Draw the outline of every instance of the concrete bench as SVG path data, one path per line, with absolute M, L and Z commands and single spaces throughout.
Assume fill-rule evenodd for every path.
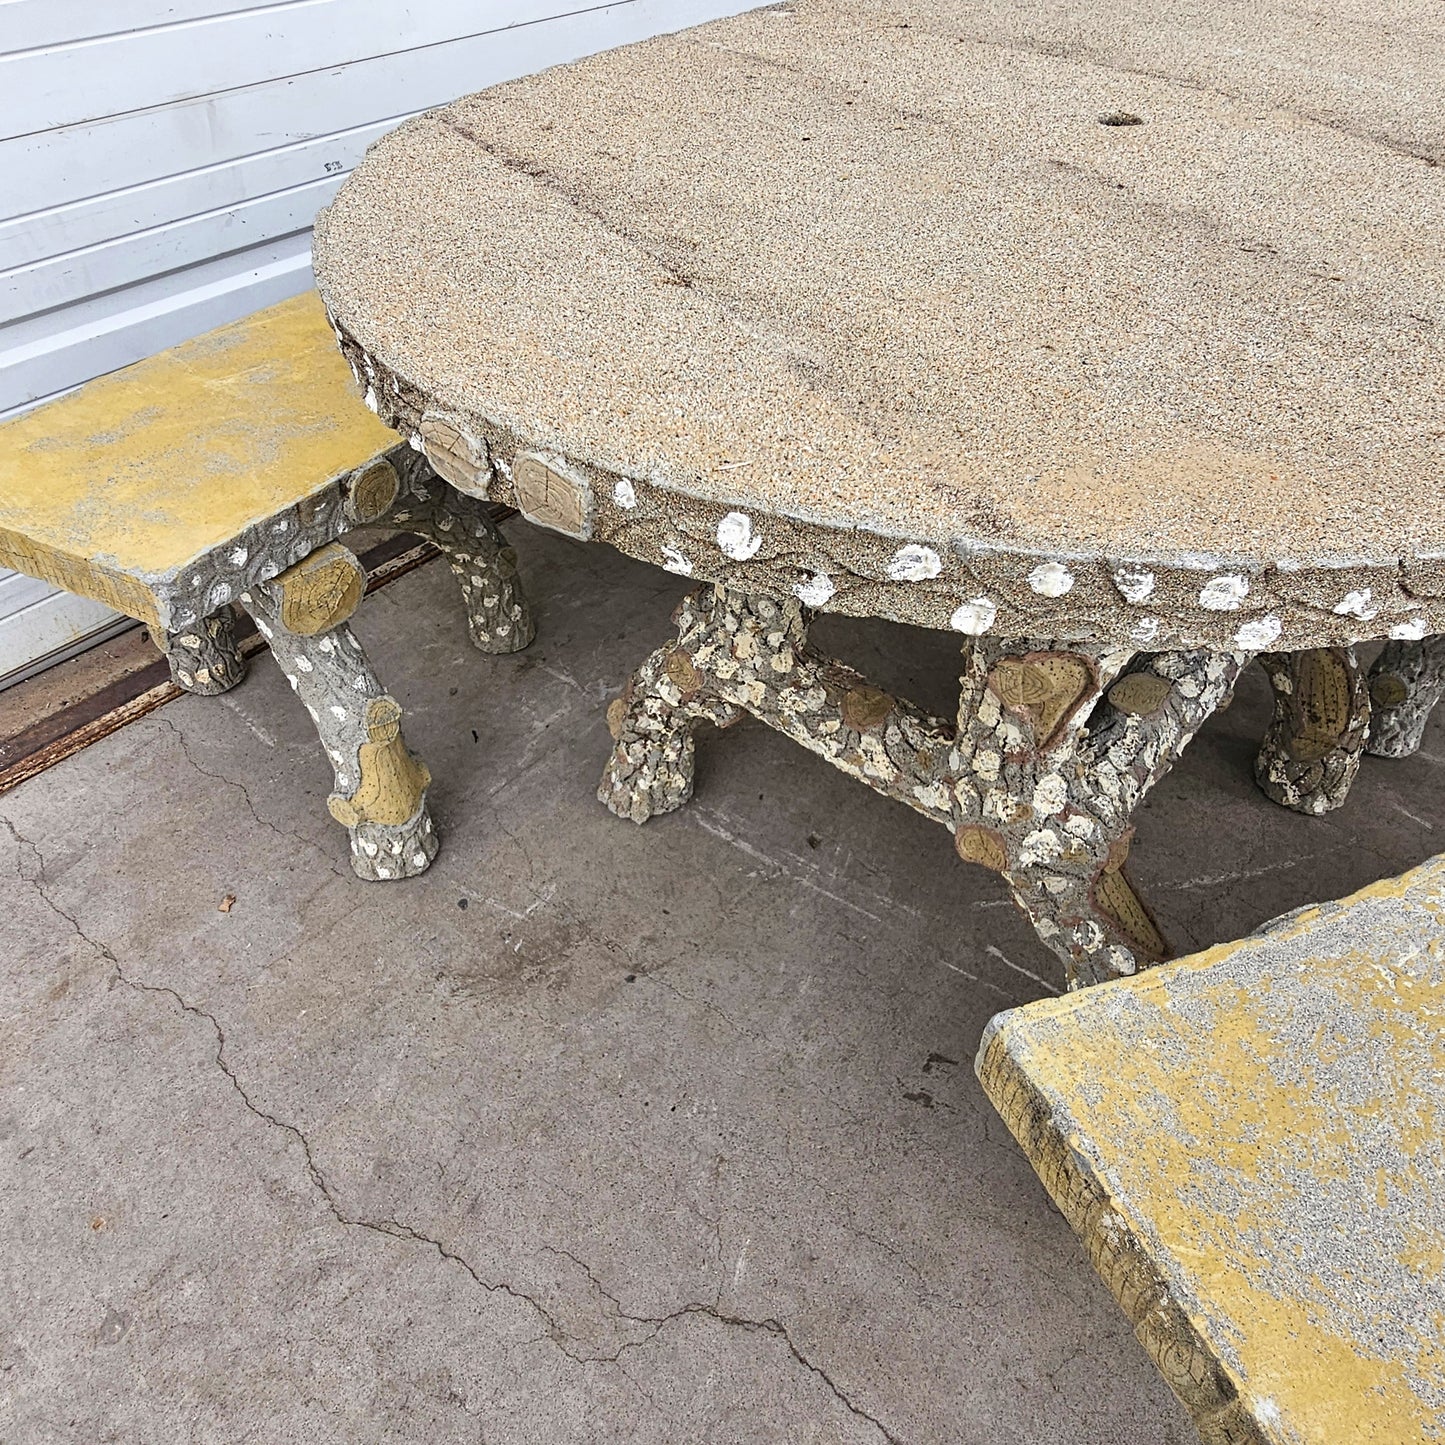
M 1292 914 L 1251 937 L 1124 980 L 1002 1013 L 986 1029 L 977 1066 L 982 1084 L 1207 1442 L 1390 1442 L 1445 1440 L 1445 857 L 1337 903 Z
M 475 645 L 498 654 L 526 646 L 533 632 L 514 561 L 481 498 L 460 493 L 361 404 L 318 297 L 298 297 L 97 381 L 0 426 L 0 564 L 97 600 L 146 624 L 168 657 L 173 678 L 187 691 L 212 696 L 235 686 L 245 668 L 232 635 L 235 605 L 249 612 L 315 724 L 336 778 L 328 809 L 350 831 L 352 868 L 365 879 L 391 879 L 419 874 L 435 855 L 438 841 L 425 804 L 430 775 L 401 738 L 399 706 L 376 677 L 347 621 L 364 593 L 364 569 L 338 538 L 359 525 L 376 524 L 417 534 L 437 544 L 461 585 Z

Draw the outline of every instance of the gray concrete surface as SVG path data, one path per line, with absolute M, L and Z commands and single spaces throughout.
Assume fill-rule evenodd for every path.
M 694 805 L 640 829 L 608 816 L 592 795 L 607 749 L 604 702 L 665 629 L 683 583 L 613 553 L 517 530 L 541 635 L 529 653 L 493 659 L 472 652 L 449 577 L 433 564 L 368 600 L 356 625 L 382 675 L 410 709 L 407 735 L 432 765 L 443 852 L 427 876 L 393 888 L 354 881 L 324 802 L 330 779 L 306 717 L 267 658 L 225 699 L 177 701 L 0 800 L 0 1442 L 35 1442 L 730 1442 L 1054 1442 L 1185 1445 L 1194 1435 L 976 1086 L 969 1063 L 987 1017 L 1057 985 L 1055 967 L 991 875 L 959 864 L 944 832 L 750 723 L 704 739 Z M 1395 872 L 1435 851 L 1445 783 L 1432 753 L 1398 764 L 1370 759 L 1342 812 L 1311 820 L 1272 807 L 1251 784 L 1248 763 L 1266 713 L 1263 679 L 1252 674 L 1235 707 L 1214 721 L 1143 812 L 1135 868 L 1175 942 L 1187 948 L 1235 936 L 1279 912 Z M 947 706 L 955 640 L 880 624 L 830 623 L 819 640 L 931 706 Z

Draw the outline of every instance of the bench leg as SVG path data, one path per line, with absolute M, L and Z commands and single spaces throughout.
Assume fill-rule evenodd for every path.
M 235 642 L 233 609 L 227 606 L 187 627 L 167 634 L 162 650 L 166 655 L 172 680 L 185 691 L 202 696 L 220 695 L 235 686 L 245 677 L 246 664 Z
M 414 876 L 424 871 L 436 855 L 439 843 L 425 802 L 430 772 L 407 748 L 400 731 L 401 706 L 380 685 L 347 621 L 365 589 L 361 566 L 346 548 L 334 543 L 323 547 L 267 584 L 241 596 L 289 682 L 309 711 L 335 774 L 335 789 L 328 800 L 328 810 L 350 830 L 352 870 L 363 879 L 384 880 Z
M 1276 803 L 1302 813 L 1318 815 L 1343 805 L 1359 767 L 1371 721 L 1370 695 L 1352 647 L 1335 647 L 1259 656 L 1274 691 L 1274 716 L 1254 765 L 1257 784 Z
M 1420 747 L 1426 725 L 1434 708 L 1445 693 L 1445 637 L 1436 636 L 1414 641 L 1394 641 L 1387 643 L 1370 671 L 1369 688 L 1373 711 L 1367 750 L 1372 755 L 1398 759 L 1413 755 Z
M 484 653 L 505 654 L 522 650 L 534 639 L 535 628 L 518 575 L 516 552 L 507 544 L 482 501 L 459 492 L 418 462 L 411 465 L 404 487 L 382 524 L 419 535 L 432 542 L 443 554 L 462 591 L 468 614 L 470 635 L 474 645 Z

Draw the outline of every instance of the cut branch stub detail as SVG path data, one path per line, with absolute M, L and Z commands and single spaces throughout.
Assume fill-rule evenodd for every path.
M 514 461 L 514 480 L 518 509 L 527 520 L 574 538 L 585 540 L 591 536 L 593 524 L 593 500 L 590 484 L 584 479 L 560 469 L 533 455 L 523 454 Z
M 354 525 L 363 525 L 376 522 L 386 514 L 395 503 L 400 489 L 400 478 L 396 468 L 387 457 L 379 457 L 353 475 L 346 491 L 346 504 L 347 520 Z
M 314 552 L 261 587 L 273 601 L 282 625 L 291 633 L 300 636 L 314 636 L 333 629 L 354 613 L 365 591 L 365 573 L 356 557 L 340 543 L 330 543 Z

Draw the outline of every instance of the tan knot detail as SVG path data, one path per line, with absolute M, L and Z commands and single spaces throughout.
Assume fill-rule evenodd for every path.
M 362 823 L 397 825 L 407 822 L 417 811 L 431 779 L 428 768 L 408 751 L 400 732 L 401 707 L 391 697 L 384 695 L 368 702 L 365 723 L 368 740 L 358 747 L 359 784 L 349 798 L 335 793 L 328 800 L 328 808 L 334 818 L 350 828 Z
M 859 731 L 867 731 L 879 727 L 893 710 L 895 700 L 886 692 L 871 686 L 860 686 L 849 690 L 844 696 L 841 707 L 842 716 L 847 725 Z
M 619 696 L 608 705 L 606 712 L 606 718 L 609 731 L 614 740 L 621 740 L 628 709 L 628 703 L 625 696 Z
M 996 872 L 1005 872 L 1008 866 L 1007 846 L 1001 834 L 983 825 L 971 824 L 958 828 L 955 834 L 955 847 L 959 855 L 964 861 L 978 864 Z
M 1093 695 L 1096 681 L 1092 667 L 1081 656 L 1065 653 L 1041 653 L 1017 657 L 1004 657 L 996 663 L 989 676 L 988 687 L 1008 709 L 1027 718 L 1031 723 L 1035 748 L 1041 750 L 1050 744 L 1062 726 L 1086 699 Z
M 1158 711 L 1172 694 L 1174 686 L 1170 680 L 1149 672 L 1135 672 L 1120 678 L 1108 691 L 1108 702 L 1118 711 L 1129 715 L 1148 716 Z
M 360 523 L 372 522 L 384 515 L 394 503 L 399 490 L 399 478 L 395 468 L 385 457 L 372 461 L 353 475 L 349 487 L 349 505 L 352 516 Z
M 482 496 L 493 476 L 487 444 L 458 419 L 428 411 L 418 425 L 426 459 L 438 476 L 464 493 Z
M 331 630 L 349 618 L 358 606 L 364 592 L 365 574 L 356 558 L 342 545 L 330 542 L 280 574 L 270 585 L 271 593 L 279 598 L 279 618 L 282 626 L 295 635 L 312 636 Z
M 1335 649 L 1315 649 L 1300 654 L 1295 661 L 1294 691 L 1291 695 L 1290 709 L 1294 730 L 1285 741 L 1285 750 L 1292 760 L 1315 763 L 1333 751 L 1349 728 L 1353 712 L 1354 697 L 1351 670 L 1344 653 Z
M 668 677 L 679 689 L 685 697 L 696 693 L 702 686 L 702 675 L 688 654 L 680 649 L 675 649 L 669 655 L 665 664 L 665 670 Z
M 1372 679 L 1370 686 L 1370 696 L 1377 705 L 1387 708 L 1397 707 L 1406 701 L 1409 695 L 1409 689 L 1404 680 L 1395 674 L 1381 673 Z

